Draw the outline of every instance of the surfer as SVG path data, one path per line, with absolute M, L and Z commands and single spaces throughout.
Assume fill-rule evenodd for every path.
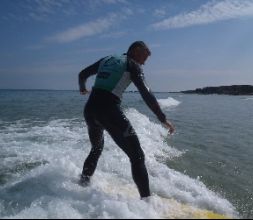
M 141 67 L 152 53 L 143 41 L 136 41 L 130 45 L 126 54 L 118 55 L 113 55 L 103 58 L 82 70 L 79 74 L 79 83 L 80 93 L 84 95 L 90 92 L 86 88 L 86 81 L 88 77 L 96 74 L 96 79 L 88 100 L 84 109 L 84 115 L 88 130 L 90 141 L 92 146 L 89 154 L 84 163 L 80 180 L 80 184 L 84 185 L 88 185 L 95 171 L 98 160 L 102 152 L 104 145 L 104 129 L 108 132 L 117 145 L 126 153 L 130 160 L 133 179 L 138 189 L 141 199 L 150 196 L 149 179 L 147 170 L 145 164 L 145 156 L 136 133 L 131 124 L 123 112 L 120 105 L 122 94 L 132 81 L 137 88 L 145 102 L 158 118 L 161 123 L 169 130 L 171 135 L 174 131 L 174 127 L 162 111 L 155 97 L 150 90 L 145 81 L 143 72 Z

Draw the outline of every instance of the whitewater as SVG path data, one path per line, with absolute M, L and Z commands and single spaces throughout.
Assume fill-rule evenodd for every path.
M 199 208 L 211 210 L 223 214 L 236 217 L 237 213 L 233 205 L 220 195 L 210 190 L 198 179 L 194 179 L 185 174 L 169 168 L 164 161 L 180 157 L 186 153 L 169 145 L 171 137 L 162 125 L 146 116 L 135 108 L 130 107 L 123 109 L 135 129 L 146 156 L 146 163 L 150 178 L 150 186 L 153 195 L 149 203 L 140 199 L 137 192 L 129 198 L 120 193 L 120 187 L 129 186 L 136 190 L 131 174 L 130 163 L 127 157 L 113 141 L 109 135 L 105 132 L 105 147 L 90 186 L 85 188 L 81 187 L 78 183 L 84 160 L 88 154 L 91 146 L 89 141 L 86 124 L 78 117 L 74 117 L 58 119 L 52 119 L 45 121 L 39 118 L 15 120 L 11 122 L 0 118 L 1 181 L 0 190 L 0 218 L 58 218 L 62 219 L 69 218 L 159 218 L 164 209 L 169 209 L 158 199 L 161 197 L 172 198 L 179 202 L 192 205 Z M 177 108 L 181 102 L 171 97 L 158 100 L 163 109 Z M 107 186 L 118 192 L 111 194 L 104 190 Z

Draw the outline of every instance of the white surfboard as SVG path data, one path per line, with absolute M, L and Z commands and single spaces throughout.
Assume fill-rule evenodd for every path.
M 227 219 L 231 219 L 234 217 L 221 214 L 209 210 L 197 208 L 190 205 L 179 202 L 172 198 L 164 198 L 160 196 L 154 195 L 147 202 L 151 203 L 159 214 L 161 218 L 176 219 Z M 119 196 L 124 197 L 127 199 L 134 199 L 139 198 L 139 194 L 137 190 L 133 184 L 121 184 L 123 183 L 117 184 L 115 181 L 113 185 L 107 182 L 107 184 L 100 185 L 101 190 L 111 195 Z

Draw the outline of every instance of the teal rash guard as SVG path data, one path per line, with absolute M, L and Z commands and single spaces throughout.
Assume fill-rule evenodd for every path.
M 109 92 L 110 92 L 120 98 L 122 98 L 122 94 L 129 85 L 131 82 L 130 71 L 129 73 L 127 62 L 127 56 L 123 55 L 121 56 L 109 56 L 103 59 L 100 63 L 98 70 L 98 72 L 94 86 L 95 89 L 103 89 Z
M 144 75 L 141 66 L 132 59 L 125 54 L 122 55 L 112 55 L 101 59 L 95 63 L 89 66 L 83 70 L 79 73 L 79 84 L 80 90 L 85 90 L 85 82 L 89 76 L 97 74 L 93 88 L 93 90 L 99 90 L 111 94 L 113 101 L 114 99 L 116 104 L 121 102 L 122 94 L 132 81 L 137 88 L 145 102 L 158 118 L 162 123 L 166 121 L 166 116 L 161 110 L 159 105 L 155 97 L 148 87 L 145 82 Z

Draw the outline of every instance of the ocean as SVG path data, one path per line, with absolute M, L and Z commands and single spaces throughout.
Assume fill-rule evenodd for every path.
M 80 187 L 77 183 L 82 170 L 83 163 L 90 150 L 90 145 L 86 127 L 83 117 L 83 108 L 88 96 L 81 96 L 78 91 L 22 90 L 0 90 L 0 218 L 136 218 L 159 218 L 161 211 L 166 208 L 162 203 L 150 202 L 140 200 L 136 191 L 130 198 L 121 193 L 121 187 L 126 185 L 136 189 L 132 179 L 129 160 L 105 131 L 105 147 L 90 186 L 86 188 Z M 146 156 L 146 163 L 150 178 L 150 186 L 153 197 L 159 201 L 159 197 L 171 198 L 181 203 L 188 204 L 194 207 L 210 210 L 236 218 L 253 218 L 253 178 L 252 174 L 253 162 L 253 96 L 200 95 L 173 93 L 154 93 L 167 117 L 172 121 L 176 128 L 176 133 L 171 137 L 145 104 L 139 93 L 125 93 L 123 99 L 122 106 L 127 116 L 135 129 Z M 105 190 L 106 187 L 117 192 L 111 193 Z

